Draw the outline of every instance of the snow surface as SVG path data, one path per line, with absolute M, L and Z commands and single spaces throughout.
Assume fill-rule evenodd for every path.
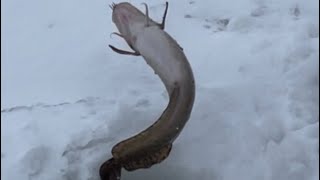
M 319 0 L 240 0 L 180 0 L 170 1 L 166 29 L 182 46 L 193 68 L 197 87 L 195 104 L 190 120 L 175 143 L 171 154 L 164 162 L 149 169 L 130 172 L 123 171 L 122 180 L 138 180 L 142 179 L 165 180 L 236 180 L 315 180 L 319 178 L 319 67 L 319 7 Z M 141 57 L 122 56 L 113 52 L 106 45 L 112 44 L 120 48 L 129 49 L 124 41 L 116 36 L 108 37 L 116 28 L 111 19 L 110 1 L 96 0 L 31 0 L 27 1 L 11 0 L 2 0 L 1 5 L 2 44 L 1 65 L 1 179 L 8 180 L 98 180 L 98 170 L 101 163 L 110 158 L 113 145 L 151 125 L 163 111 L 168 100 L 163 84 Z M 160 22 L 164 8 L 164 1 L 146 1 L 150 7 L 150 16 Z M 144 11 L 142 0 L 136 0 L 130 2 Z

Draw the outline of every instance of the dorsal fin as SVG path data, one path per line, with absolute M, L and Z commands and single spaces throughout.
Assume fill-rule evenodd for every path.
M 142 168 L 148 168 L 155 164 L 157 164 L 161 162 L 168 157 L 172 147 L 172 144 L 168 144 L 159 150 L 155 152 L 148 152 L 142 157 L 136 158 L 138 159 L 133 159 L 129 160 L 122 164 L 122 165 L 127 171 L 131 171 Z

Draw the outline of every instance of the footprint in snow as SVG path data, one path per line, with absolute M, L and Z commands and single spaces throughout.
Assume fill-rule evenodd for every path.
M 26 171 L 26 172 L 29 177 L 33 177 L 39 175 L 48 164 L 48 162 L 50 159 L 50 151 L 49 147 L 44 146 L 40 145 L 31 149 L 26 152 L 21 161 L 21 167 L 23 168 L 22 170 Z

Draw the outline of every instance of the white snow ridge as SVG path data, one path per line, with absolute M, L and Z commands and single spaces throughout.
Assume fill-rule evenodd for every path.
M 173 36 L 182 47 L 193 69 L 196 82 L 196 96 L 194 108 L 187 124 L 179 137 L 174 143 L 170 156 L 163 162 L 149 169 L 139 170 L 130 173 L 123 170 L 122 180 L 276 180 L 319 180 L 319 44 L 319 0 L 243 0 L 239 1 L 227 0 L 180 0 L 170 1 L 166 27 L 166 31 Z M 168 101 L 164 86 L 158 77 L 141 57 L 119 55 L 108 49 L 107 45 L 111 44 L 123 49 L 128 48 L 122 38 L 109 38 L 109 34 L 117 30 L 111 19 L 110 1 L 94 0 L 31 0 L 27 1 L 11 0 L 2 0 L 2 14 L 1 97 L 1 179 L 8 180 L 99 180 L 98 170 L 100 165 L 111 156 L 111 149 L 116 143 L 141 131 L 153 123 L 163 111 Z M 149 4 L 151 17 L 160 22 L 165 1 L 149 1 L 135 0 L 129 2 L 144 11 L 143 1 Z

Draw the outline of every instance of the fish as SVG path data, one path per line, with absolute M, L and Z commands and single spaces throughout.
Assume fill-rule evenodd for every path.
M 139 169 L 144 169 L 160 163 L 168 157 L 171 151 L 173 143 L 180 134 L 190 117 L 195 99 L 195 82 L 193 72 L 190 64 L 184 52 L 184 49 L 164 30 L 168 6 L 168 2 L 166 2 L 166 6 L 161 23 L 157 23 L 149 17 L 148 6 L 146 3 L 142 3 L 146 10 L 145 14 L 133 5 L 127 2 L 123 2 L 117 4 L 113 3 L 110 7 L 112 10 L 112 20 L 120 33 L 114 32 L 112 33 L 124 39 L 132 51 L 123 50 L 110 45 L 109 46 L 114 52 L 125 55 L 142 56 L 145 61 L 155 72 L 163 83 L 168 93 L 169 99 L 168 105 L 161 115 L 151 126 L 139 133 L 116 144 L 111 150 L 112 158 L 104 162 L 100 167 L 99 173 L 101 180 L 119 180 L 121 177 L 121 169 L 123 168 L 128 171 L 133 171 Z

